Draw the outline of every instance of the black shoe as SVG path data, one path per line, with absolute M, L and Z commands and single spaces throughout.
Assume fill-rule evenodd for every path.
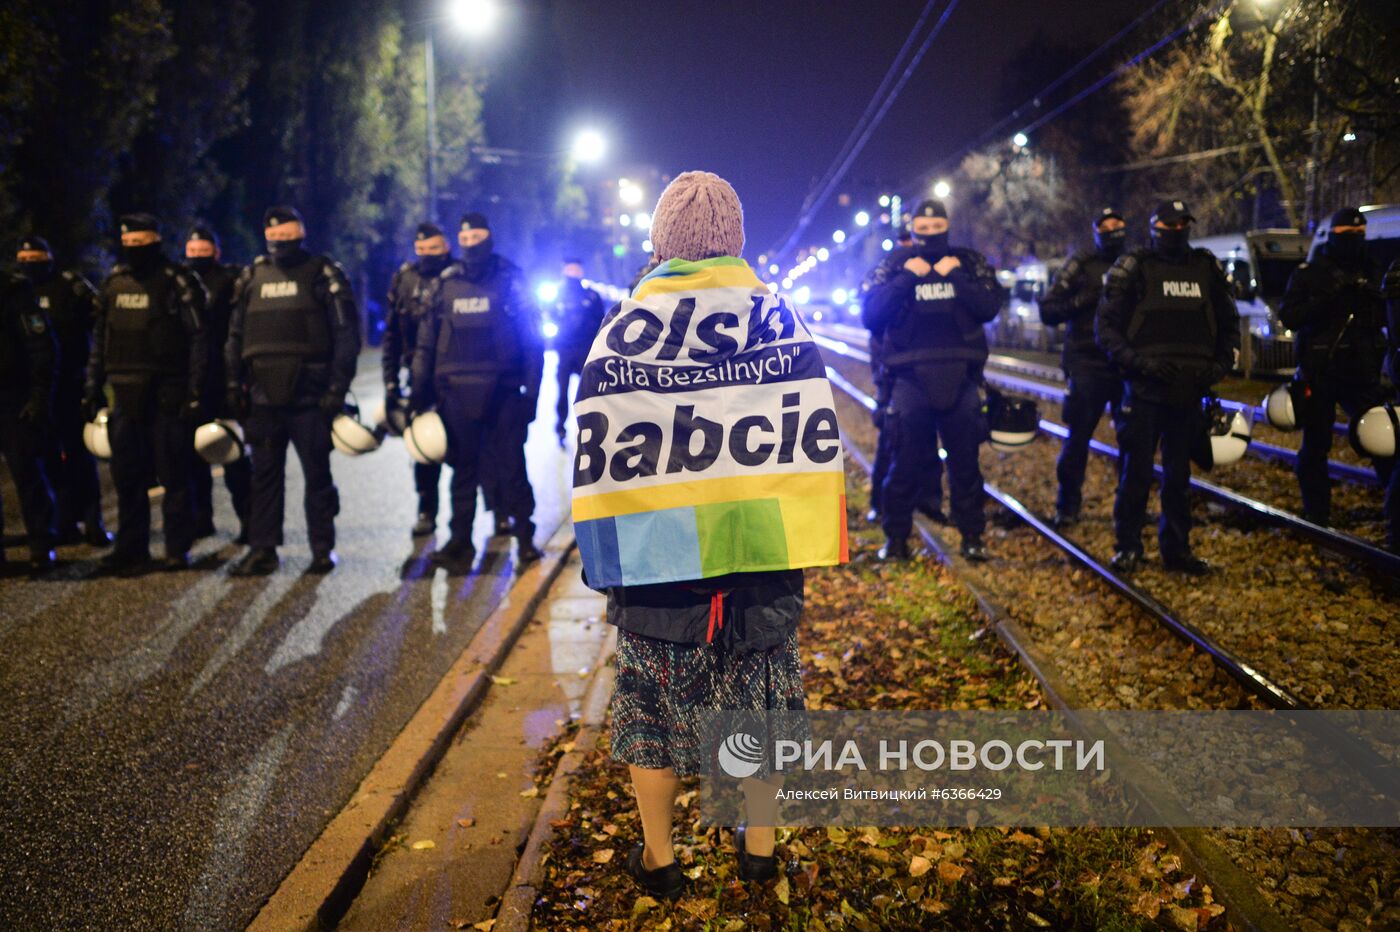
M 675 861 L 662 867 L 649 870 L 643 866 L 644 843 L 638 843 L 630 850 L 627 862 L 627 871 L 646 892 L 654 896 L 673 900 L 679 898 L 685 891 L 687 885 L 685 876 Z
M 178 553 L 168 554 L 160 561 L 159 569 L 166 572 L 176 572 L 185 570 L 190 567 L 190 559 L 188 553 Z
M 322 552 L 314 552 L 310 564 L 305 572 L 311 575 L 325 575 L 333 571 L 337 565 L 337 558 L 333 551 L 326 551 Z
M 1140 568 L 1143 558 L 1142 552 L 1134 550 L 1116 552 L 1110 562 L 1110 567 L 1116 572 L 1123 575 L 1130 575 Z
M 234 541 L 235 544 L 241 546 L 247 546 L 249 541 L 248 532 L 246 527 L 240 527 L 239 533 Z
M 422 537 L 432 535 L 436 529 L 436 517 L 425 512 L 420 512 L 417 516 L 416 521 L 412 528 L 411 533 L 412 537 Z
M 980 538 L 965 538 L 961 544 L 960 551 L 963 558 L 971 562 L 985 562 L 989 559 L 989 555 L 984 544 Z
M 513 532 L 513 523 L 512 519 L 505 517 L 496 517 L 494 523 L 493 537 L 510 536 Z
M 523 538 L 518 540 L 517 546 L 516 567 L 522 569 L 541 559 L 543 554 L 534 544 L 532 540 Z
M 759 856 L 748 853 L 745 846 L 746 826 L 741 825 L 735 829 L 734 839 L 738 862 L 738 876 L 743 881 L 765 881 L 776 878 L 778 871 L 777 855 Z
M 1075 525 L 1079 522 L 1080 517 L 1078 512 L 1057 512 L 1050 522 L 1050 525 L 1057 530 L 1064 530 Z
M 101 522 L 91 522 L 86 525 L 84 536 L 84 540 L 88 545 L 100 548 L 110 546 L 113 541 L 113 536 L 105 528 Z
M 877 526 L 880 524 L 881 518 L 880 511 L 876 508 L 871 507 L 868 511 L 865 516 L 867 523 Z
M 75 522 L 74 524 L 62 527 L 57 532 L 54 539 L 56 544 L 62 546 L 76 545 L 84 540 L 82 529 Z
M 1168 571 L 1196 577 L 1202 577 L 1208 575 L 1213 571 L 1209 562 L 1190 554 L 1184 556 L 1171 558 L 1163 558 L 1163 567 Z
M 131 552 L 115 551 L 99 561 L 99 571 L 105 574 L 127 577 L 141 575 L 150 570 L 154 564 L 147 552 Z
M 41 551 L 33 551 L 30 556 L 28 568 L 28 575 L 32 578 L 41 577 L 54 569 L 57 563 L 56 556 L 52 548 Z
M 878 558 L 882 561 L 902 561 L 910 558 L 910 551 L 906 540 L 902 539 L 897 540 L 891 539 L 878 551 Z
M 945 514 L 940 505 L 931 503 L 917 506 L 916 510 L 923 515 L 936 524 L 941 525 L 946 525 L 949 523 L 947 515 Z
M 429 562 L 435 566 L 446 568 L 451 573 L 469 573 L 475 561 L 476 553 L 470 541 L 456 541 L 450 540 L 445 546 L 430 555 Z
M 266 547 L 254 547 L 232 566 L 229 572 L 231 576 L 244 577 L 269 575 L 277 571 L 280 566 L 280 560 L 275 549 Z
M 216 533 L 216 529 L 212 519 L 205 519 L 196 524 L 193 535 L 193 540 L 199 540 L 213 537 Z

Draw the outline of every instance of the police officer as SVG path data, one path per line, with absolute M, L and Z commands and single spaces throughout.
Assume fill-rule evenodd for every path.
M 195 226 L 188 235 L 185 244 L 186 268 L 199 277 L 209 295 L 206 318 L 208 331 L 209 356 L 203 395 L 206 419 L 235 418 L 235 413 L 225 408 L 225 371 L 224 352 L 238 271 L 236 266 L 222 262 L 219 238 L 213 230 L 205 226 Z M 245 456 L 222 466 L 224 478 L 240 526 L 235 543 L 246 544 L 251 496 L 251 465 Z M 208 464 L 195 457 L 193 469 L 193 506 L 195 514 L 195 537 L 213 536 L 212 472 Z
M 432 388 L 431 395 L 415 393 L 411 401 L 416 412 L 435 402 L 448 434 L 448 465 L 452 466 L 450 540 L 433 555 L 433 561 L 456 572 L 469 571 L 476 555 L 471 537 L 477 494 L 485 461 L 492 463 L 496 515 L 510 515 L 518 543 L 517 566 L 523 566 L 541 557 L 533 542 L 534 497 L 527 477 L 524 450 L 526 429 L 535 416 L 544 359 L 535 314 L 520 268 L 494 252 L 488 220 L 478 212 L 463 216 L 458 236 L 463 257 L 437 279 L 429 323 L 420 328 L 413 367 L 413 385 Z
M 30 573 L 37 576 L 54 566 L 54 498 L 44 468 L 42 438 L 47 429 L 57 367 L 57 348 L 49 321 L 38 305 L 31 286 L 24 276 L 0 272 L 0 448 L 16 486 L 30 554 Z M 4 537 L 3 508 L 0 508 L 0 537 Z M 4 548 L 0 544 L 0 569 L 6 562 Z
M 387 407 L 404 404 L 401 376 L 402 369 L 412 369 L 412 359 L 420 325 L 427 317 L 430 300 L 430 285 L 452 262 L 451 248 L 443 230 L 435 223 L 425 222 L 416 228 L 414 247 L 416 260 L 402 264 L 391 280 L 388 296 L 388 312 L 385 322 L 382 362 Z M 440 464 L 413 464 L 413 472 L 418 501 L 417 518 L 411 532 L 414 537 L 428 536 L 434 532 L 439 504 Z M 411 391 L 419 389 L 416 383 L 410 386 Z
M 101 561 L 105 570 L 121 574 L 137 574 L 149 568 L 150 516 L 148 481 L 153 472 L 163 489 L 162 512 L 165 537 L 164 570 L 187 568 L 194 527 L 191 487 L 194 431 L 199 422 L 208 352 L 205 314 L 207 295 L 198 278 L 168 260 L 162 252 L 160 223 L 150 214 L 138 213 L 120 217 L 121 258 L 99 290 L 94 343 L 88 368 L 84 405 L 89 420 L 104 404 L 104 385 L 111 383 L 115 400 L 107 427 L 112 451 L 111 469 L 118 497 L 118 523 L 115 550 Z
M 1069 432 L 1057 462 L 1058 489 L 1054 525 L 1063 528 L 1077 522 L 1082 502 L 1082 489 L 1090 444 L 1106 405 L 1110 408 L 1115 427 L 1119 422 L 1123 380 L 1095 341 L 1094 323 L 1105 274 L 1125 250 L 1127 232 L 1124 217 L 1112 207 L 1103 209 L 1093 223 L 1094 251 L 1074 254 L 1056 274 L 1039 306 L 1041 321 L 1048 326 L 1067 325 L 1061 361 L 1070 386 L 1062 408 Z
M 1388 372 L 1392 385 L 1400 387 L 1400 258 L 1391 261 L 1382 281 L 1382 293 L 1386 304 L 1388 347 L 1389 351 L 1387 360 Z M 1390 479 L 1386 489 L 1384 504 L 1386 519 L 1386 546 L 1393 552 L 1400 553 L 1400 469 L 1392 467 Z
M 267 250 L 239 275 L 225 352 L 228 408 L 240 412 L 252 454 L 252 490 L 249 531 L 250 550 L 230 571 L 237 576 L 267 575 L 278 569 L 285 500 L 285 469 L 288 444 L 295 447 L 305 479 L 304 504 L 312 557 L 308 573 L 325 575 L 334 569 L 335 520 L 340 501 L 331 471 L 331 421 L 344 410 L 345 397 L 353 378 L 360 344 L 358 312 L 343 268 L 324 255 L 313 255 L 304 247 L 305 226 L 298 210 L 281 205 L 265 211 L 264 232 Z
M 82 413 L 83 387 L 91 346 L 97 292 L 77 270 L 58 271 L 48 241 L 37 235 L 21 240 L 17 255 L 19 271 L 31 282 L 41 311 L 51 324 L 58 349 L 55 389 L 48 431 L 47 472 L 56 494 L 58 539 L 62 544 L 84 540 L 92 546 L 106 547 L 112 540 L 103 523 L 97 462 L 81 440 L 85 422 Z
M 566 422 L 569 410 L 571 377 L 581 373 L 589 351 L 600 326 L 606 309 L 600 293 L 583 285 L 584 268 L 581 259 L 567 259 L 563 266 L 563 280 L 556 306 L 558 367 L 557 371 L 558 391 L 555 432 L 562 447 L 566 436 Z
M 1327 470 L 1337 404 L 1353 419 L 1383 400 L 1380 382 L 1384 351 L 1385 309 L 1380 290 L 1366 262 L 1365 215 L 1353 207 L 1335 211 L 1324 224 L 1324 238 L 1309 261 L 1300 265 L 1291 275 L 1278 311 L 1281 324 L 1295 332 L 1298 378 L 1307 388 L 1306 395 L 1295 392 L 1296 413 L 1303 436 L 1296 465 L 1305 518 L 1326 527 L 1330 521 L 1331 482 Z M 1395 461 L 1390 458 L 1373 458 L 1374 467 L 1382 485 L 1387 485 Z
M 982 325 L 996 317 L 1004 295 L 986 258 L 972 250 L 948 246 L 948 212 L 940 199 L 921 201 L 910 220 L 914 246 L 893 251 L 877 268 L 863 307 L 863 323 L 873 333 L 884 332 L 883 359 L 893 381 L 885 430 L 894 430 L 894 457 L 882 491 L 883 525 L 888 541 L 880 553 L 882 560 L 908 557 L 907 537 L 912 527 L 912 514 L 937 456 L 937 438 L 941 436 L 946 450 L 952 518 L 962 536 L 961 552 L 968 560 L 985 561 L 982 479 L 977 450 L 987 431 L 978 389 L 988 350 Z
M 1198 576 L 1210 572 L 1209 564 L 1193 555 L 1190 546 L 1189 480 L 1191 443 L 1203 428 L 1201 402 L 1208 390 L 1229 372 L 1239 345 L 1238 314 L 1225 275 L 1210 252 L 1189 245 L 1191 213 L 1180 200 L 1161 203 L 1150 218 L 1151 250 L 1133 250 L 1117 260 L 1109 270 L 1096 316 L 1096 341 L 1125 377 L 1127 385 L 1121 409 L 1120 448 L 1123 454 L 1113 516 L 1118 550 L 1111 563 L 1120 572 L 1131 573 L 1139 567 L 1143 557 L 1141 535 L 1152 478 L 1154 454 L 1160 443 L 1162 468 L 1159 546 L 1166 569 Z

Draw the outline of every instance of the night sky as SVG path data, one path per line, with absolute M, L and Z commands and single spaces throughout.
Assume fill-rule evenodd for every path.
M 668 175 L 695 168 L 714 171 L 731 180 L 745 205 L 749 260 L 773 245 L 792 223 L 809 188 L 823 174 L 867 104 L 924 5 L 922 0 L 869 0 L 861 3 L 729 2 L 678 5 L 591 0 L 557 5 L 566 80 L 561 111 L 604 126 L 613 143 L 609 164 L 597 171 L 617 173 L 630 162 L 653 163 Z M 847 178 L 853 190 L 900 182 L 960 148 L 1004 114 L 996 108 L 1004 68 L 1012 55 L 1038 35 L 1051 42 L 1093 48 L 1151 5 L 1149 0 L 1079 0 L 1073 4 L 1015 0 L 962 0 Z M 834 199 L 807 239 L 824 238 L 857 208 L 836 208 Z M 1139 31 L 1120 48 L 1125 53 L 1156 38 Z M 1093 77 L 1106 71 L 1122 56 L 1111 56 L 1090 69 Z

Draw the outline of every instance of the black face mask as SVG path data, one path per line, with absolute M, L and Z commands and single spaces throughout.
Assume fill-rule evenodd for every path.
M 948 254 L 949 248 L 948 241 L 949 235 L 946 231 L 941 233 L 924 235 L 914 234 L 913 243 L 921 256 L 927 260 L 935 260 L 943 258 Z
M 462 261 L 467 270 L 469 277 L 476 278 L 484 274 L 488 267 L 488 263 L 493 253 L 493 244 L 490 238 L 471 246 L 464 247 Z
M 134 271 L 141 272 L 149 270 L 158 264 L 162 257 L 160 244 L 158 242 L 143 246 L 132 247 L 122 246 L 120 252 L 123 262 L 130 266 Z
M 1094 238 L 1097 249 L 1105 258 L 1116 259 L 1125 252 L 1127 232 L 1124 228 L 1105 232 L 1099 231 L 1095 232 Z
M 189 267 L 198 274 L 202 276 L 206 274 L 213 268 L 216 261 L 214 257 L 205 256 L 205 257 L 188 258 L 187 262 Z
M 1156 252 L 1166 257 L 1173 258 L 1182 258 L 1189 252 L 1189 229 L 1160 229 L 1154 226 L 1151 233 L 1153 245 Z
M 271 241 L 266 241 L 267 250 L 270 257 L 280 266 L 295 265 L 307 255 L 303 247 L 304 239 L 293 239 L 295 240 Z
M 1326 245 L 1326 254 L 1339 264 L 1350 265 L 1359 265 L 1363 262 L 1365 254 L 1365 235 L 1361 233 L 1329 233 Z
M 20 272 L 33 284 L 41 284 L 49 280 L 53 273 L 54 265 L 51 259 L 42 261 L 27 261 L 18 263 Z
M 430 277 L 435 277 L 446 269 L 451 260 L 450 254 L 443 254 L 439 255 L 427 255 L 419 256 L 416 263 L 420 274 Z

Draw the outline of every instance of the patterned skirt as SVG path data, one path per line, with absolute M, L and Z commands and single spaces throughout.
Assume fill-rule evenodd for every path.
M 782 643 L 765 652 L 732 654 L 707 644 L 678 644 L 620 630 L 618 634 L 615 689 L 611 704 L 613 760 L 649 769 L 673 768 L 677 776 L 693 776 L 704 772 L 713 749 L 705 746 L 702 716 L 712 710 L 761 711 L 775 710 L 804 711 L 806 707 L 795 632 Z

